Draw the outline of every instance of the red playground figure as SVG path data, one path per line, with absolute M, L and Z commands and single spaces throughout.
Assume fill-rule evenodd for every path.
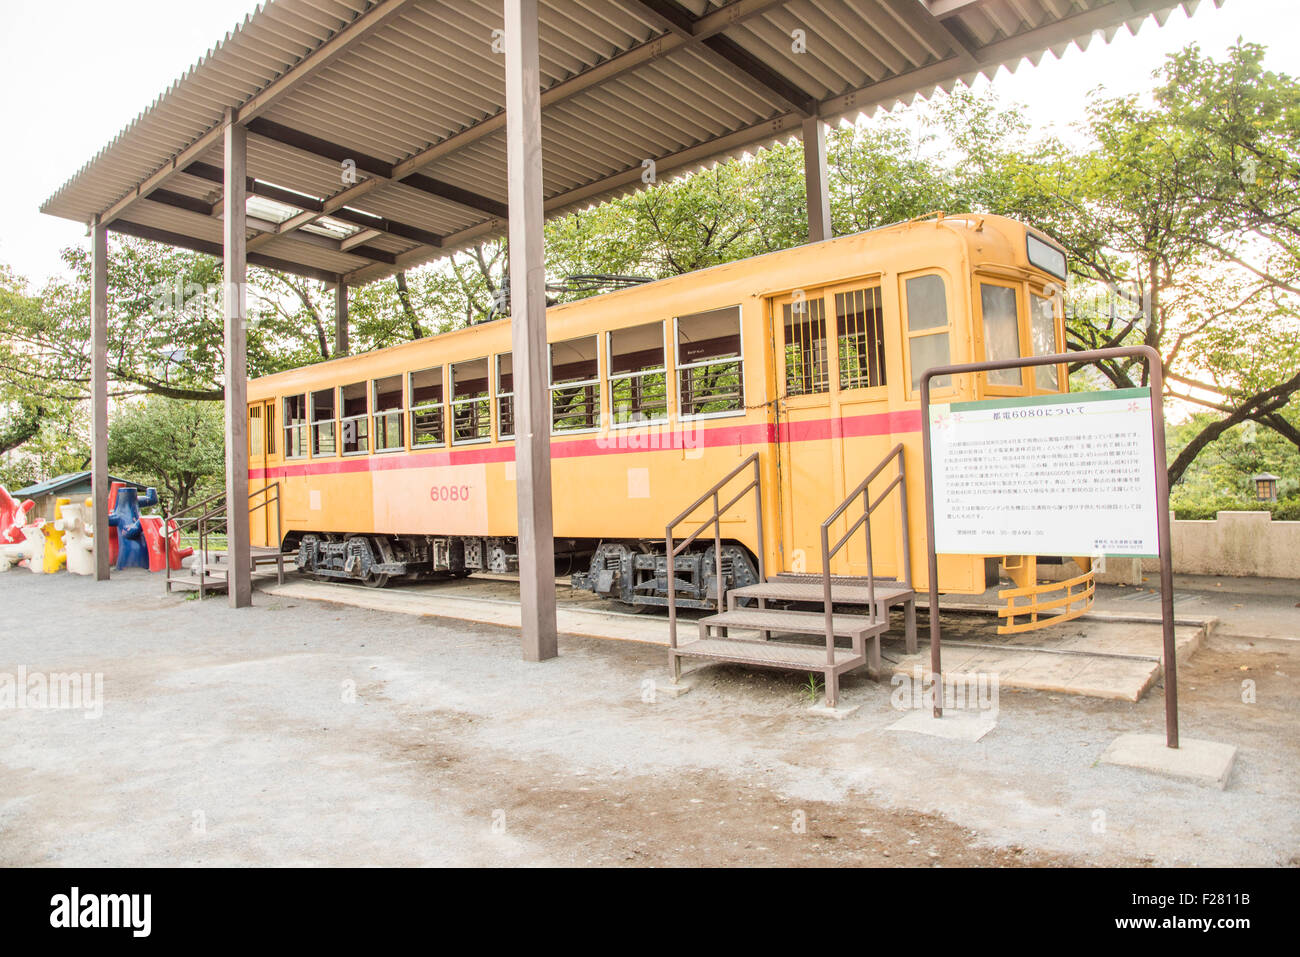
M 116 527 L 110 524 L 108 530 L 109 554 L 109 567 L 116 566 L 118 559 L 118 533 Z M 113 514 L 115 507 L 117 494 L 119 490 L 125 487 L 125 483 L 113 482 L 110 486 L 107 502 L 107 509 L 109 516 Z
M 151 572 L 163 571 L 168 567 L 172 570 L 181 570 L 183 559 L 193 554 L 193 548 L 181 548 L 179 526 L 173 521 L 169 521 L 169 531 L 165 543 L 162 531 L 163 518 L 156 516 L 146 516 L 141 518 L 143 536 L 148 550 L 149 568 Z
M 15 502 L 6 489 L 0 486 L 0 544 L 20 544 L 26 541 L 22 528 L 28 524 L 27 515 L 35 506 L 34 500 L 25 500 L 20 504 Z
M 114 506 L 108 518 L 109 527 L 117 530 L 118 546 L 118 560 L 116 566 L 118 570 L 134 567 L 149 569 L 150 565 L 148 550 L 145 541 L 139 505 L 151 506 L 156 505 L 158 500 L 156 490 L 150 487 L 141 503 L 135 487 L 122 487 L 117 489 Z

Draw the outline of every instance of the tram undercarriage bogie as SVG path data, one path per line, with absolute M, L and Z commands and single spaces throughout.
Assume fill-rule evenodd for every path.
M 593 555 L 589 572 L 572 574 L 572 586 L 635 607 L 666 607 L 668 603 L 668 563 L 662 548 L 645 542 L 617 543 L 601 543 Z M 714 609 L 717 602 L 717 576 L 715 572 L 715 553 L 712 547 L 704 547 L 675 556 L 673 577 L 677 606 L 687 608 Z M 737 544 L 724 544 L 722 548 L 722 585 L 724 592 L 758 582 L 757 568 L 747 549 Z
M 297 542 L 296 566 L 299 572 L 317 579 L 350 582 L 379 588 L 396 581 L 412 582 L 463 578 L 475 572 L 509 575 L 518 570 L 517 539 L 505 537 L 360 534 L 323 533 L 313 532 L 301 535 Z M 568 542 L 557 548 L 557 557 L 570 559 L 590 554 L 590 548 L 574 550 L 578 543 Z
M 465 566 L 463 541 L 451 537 L 308 533 L 299 542 L 296 566 L 300 572 L 318 579 L 353 582 L 373 587 L 383 587 L 393 580 L 408 581 L 463 577 L 473 571 Z

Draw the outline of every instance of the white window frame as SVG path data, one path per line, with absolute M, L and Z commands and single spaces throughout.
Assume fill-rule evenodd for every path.
M 516 422 L 513 383 L 513 353 L 499 353 L 494 356 L 492 401 L 495 411 L 497 435 L 497 440 L 514 442 L 515 438 L 515 432 L 505 433 L 502 429 L 501 400 L 507 398 L 511 400 L 511 421 Z M 507 356 L 511 357 L 512 367 L 512 387 L 510 392 L 500 392 L 501 360 Z
M 285 434 L 282 441 L 284 450 L 283 458 L 287 460 L 297 460 L 310 458 L 311 436 L 310 391 L 304 393 L 281 396 L 281 415 L 285 424 L 281 427 Z M 304 403 L 303 410 L 305 417 L 301 424 L 294 425 L 287 412 L 285 403 L 296 397 L 302 398 Z M 295 455 L 290 455 L 288 450 L 294 446 L 290 439 L 290 434 L 298 430 L 302 430 L 303 435 L 297 444 L 301 452 Z
M 736 311 L 738 319 L 739 355 L 733 358 L 708 360 L 702 362 L 682 364 L 680 358 L 680 316 L 673 316 L 673 351 L 674 361 L 673 378 L 674 382 L 673 394 L 678 421 L 691 421 L 742 416 L 748 413 L 745 407 L 745 388 L 746 384 L 745 369 L 744 312 L 742 306 L 738 304 L 730 307 L 725 306 L 714 309 L 704 309 L 692 314 L 688 318 L 699 313 L 731 308 Z M 739 395 L 741 408 L 735 410 L 704 413 L 684 414 L 683 409 L 681 391 L 681 371 L 733 362 L 739 362 Z
M 309 451 L 312 457 L 333 457 L 339 455 L 341 446 L 339 419 L 339 394 L 337 388 L 311 390 L 307 392 L 307 410 L 309 429 Z M 315 394 L 322 392 L 331 392 L 333 396 L 333 415 L 327 420 L 317 420 L 314 399 Z M 317 426 L 328 423 L 333 426 L 332 435 L 334 446 L 333 452 L 327 453 L 318 453 L 316 449 L 317 439 Z
M 407 406 L 407 422 L 410 451 L 417 452 L 446 448 L 448 444 L 447 397 L 448 390 L 447 381 L 448 364 L 444 364 L 437 367 L 442 384 L 443 401 L 428 401 L 416 404 L 413 397 L 413 378 L 417 373 L 433 371 L 431 368 L 413 370 L 406 373 L 406 392 L 404 401 Z M 435 409 L 441 410 L 442 414 L 441 440 L 437 442 L 417 445 L 415 439 L 414 418 L 417 413 L 430 411 Z
M 600 334 L 581 335 L 554 342 L 548 342 L 548 393 L 549 413 L 551 420 L 551 436 L 590 434 L 599 433 L 604 421 L 604 398 L 601 384 L 603 371 L 600 354 Z M 597 368 L 595 378 L 558 384 L 553 382 L 554 370 L 554 361 L 552 349 L 555 345 L 562 345 L 568 342 L 593 338 L 596 340 L 596 356 Z M 577 429 L 555 429 L 555 392 L 561 389 L 584 388 L 595 384 L 597 391 L 596 426 Z
M 625 429 L 666 424 L 670 418 L 671 392 L 668 365 L 668 323 L 659 320 L 661 335 L 661 353 L 663 361 L 660 368 L 635 372 L 615 374 L 610 370 L 606 376 L 608 399 L 609 429 Z M 638 378 L 661 373 L 664 378 L 665 398 L 665 406 L 661 417 L 636 421 L 618 422 L 613 412 L 614 398 L 614 382 Z M 606 333 L 606 370 L 613 369 L 613 335 L 620 330 L 611 330 Z M 654 323 L 639 323 L 623 329 L 635 328 Z
M 485 378 L 489 386 L 485 395 L 462 399 L 456 399 L 454 366 L 458 364 L 470 364 L 480 359 L 467 359 L 460 362 L 450 362 L 445 365 L 448 370 L 446 381 L 450 391 L 450 418 L 445 423 L 449 443 L 454 446 L 486 444 L 493 442 L 492 421 L 493 396 L 492 381 L 492 364 L 488 355 L 481 358 L 485 365 Z M 456 437 L 456 411 L 460 406 L 486 402 L 488 426 L 486 435 L 461 440 Z
M 369 421 L 371 413 L 370 390 L 366 379 L 359 383 L 349 383 L 355 385 L 360 384 L 368 387 L 364 390 L 367 407 L 367 411 L 361 415 L 345 416 L 340 415 L 344 409 L 344 402 L 343 391 L 347 386 L 340 385 L 337 389 L 336 406 L 338 426 L 338 440 L 339 454 L 346 457 L 354 457 L 370 455 L 373 448 L 373 426 Z M 358 421 L 363 419 L 367 420 L 367 444 L 365 449 L 348 452 L 343 449 L 345 442 L 346 423 Z
M 948 337 L 948 364 L 953 364 L 956 334 L 955 312 L 959 305 L 953 301 L 956 284 L 946 269 L 938 267 L 927 267 L 899 274 L 898 281 L 903 355 L 902 360 L 905 395 L 910 399 L 920 397 L 922 391 L 921 384 L 913 385 L 913 377 L 911 341 L 915 338 L 938 335 L 946 333 Z M 936 276 L 943 282 L 947 322 L 945 326 L 934 326 L 914 333 L 911 327 L 911 303 L 908 296 L 907 284 L 910 280 L 928 277 Z M 959 392 L 959 376 L 949 376 L 950 382 L 939 386 L 937 377 L 931 379 L 931 395 L 953 395 Z M 973 305 L 971 315 L 969 338 L 973 340 Z
M 398 408 L 386 410 L 382 412 L 378 411 L 378 398 L 377 389 L 380 381 L 395 378 L 402 380 L 403 376 L 399 374 L 394 376 L 385 376 L 370 380 L 370 405 L 373 417 L 371 443 L 373 454 L 382 454 L 406 450 L 407 431 L 406 412 L 407 397 L 403 382 L 399 388 L 400 404 Z M 380 417 L 388 418 L 397 415 L 402 433 L 402 445 L 379 448 L 377 423 Z

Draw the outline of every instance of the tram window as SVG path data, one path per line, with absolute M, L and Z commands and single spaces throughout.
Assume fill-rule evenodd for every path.
M 838 346 L 841 389 L 873 388 L 886 385 L 883 315 L 881 291 L 879 285 L 835 294 L 838 331 Z
M 264 439 L 263 434 L 262 409 L 260 405 L 254 405 L 249 408 L 248 444 L 250 456 L 262 456 Z
M 1021 351 L 1017 288 L 981 282 L 981 309 L 983 320 L 985 359 L 990 361 L 1021 358 Z M 1021 368 L 1014 368 L 987 372 L 989 384 L 1017 386 L 1022 384 Z
M 609 335 L 609 379 L 613 422 L 617 425 L 645 424 L 665 421 L 667 413 L 666 355 L 663 324 L 656 322 L 612 331 Z
M 424 448 L 443 445 L 445 441 L 444 432 L 444 391 L 442 366 L 415 372 L 409 375 L 409 399 L 411 415 L 412 448 Z
M 391 451 L 404 449 L 402 376 L 398 375 L 373 381 L 373 405 L 375 413 L 375 451 Z
M 491 437 L 490 398 L 488 375 L 488 358 L 483 358 L 451 364 L 452 440 L 454 444 L 462 444 L 489 441 Z
M 335 393 L 334 389 L 315 391 L 311 395 L 312 451 L 313 456 L 330 456 L 336 454 Z
M 504 353 L 496 357 L 497 378 L 498 432 L 499 439 L 510 439 L 514 437 L 513 402 L 514 396 L 513 391 L 512 354 Z
M 1037 356 L 1055 354 L 1060 352 L 1057 341 L 1055 311 L 1052 299 L 1031 293 L 1031 338 L 1033 346 L 1033 354 Z M 1040 390 L 1059 391 L 1059 368 L 1053 365 L 1035 367 L 1035 382 Z
M 829 392 L 829 382 L 825 303 L 823 298 L 819 295 L 811 298 L 799 297 L 783 306 L 785 346 L 786 393 L 791 396 Z
M 285 457 L 290 458 L 298 458 L 307 456 L 308 423 L 306 394 L 284 397 L 284 405 Z
M 266 454 L 271 455 L 276 454 L 275 404 L 272 402 L 268 402 L 265 409 Z
M 369 452 L 369 413 L 367 397 L 367 383 L 361 382 L 340 388 L 342 420 L 342 449 L 344 454 L 353 454 Z
M 550 387 L 552 410 L 552 431 L 557 432 L 585 431 L 600 428 L 600 386 L 598 362 L 598 336 L 592 335 L 550 344 Z
M 909 360 L 912 390 L 919 390 L 924 372 L 931 367 L 950 364 L 951 358 L 945 283 L 940 275 L 927 275 L 906 279 L 906 285 Z M 931 380 L 933 388 L 944 388 L 951 386 L 951 376 L 941 376 Z
M 741 311 L 739 305 L 677 318 L 677 346 L 678 412 L 683 416 L 730 414 L 743 411 L 743 367 L 741 337 Z

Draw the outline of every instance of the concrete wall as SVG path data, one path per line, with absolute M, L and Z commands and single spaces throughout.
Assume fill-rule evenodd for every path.
M 1182 574 L 1300 579 L 1300 521 L 1272 521 L 1269 512 L 1219 512 L 1214 521 L 1171 520 L 1173 572 Z M 1144 576 L 1151 583 L 1151 576 L 1159 572 L 1159 560 L 1109 557 L 1103 571 L 1097 574 L 1096 581 L 1106 584 L 1142 584 Z M 1071 560 L 1062 565 L 1038 565 L 1038 578 L 1044 581 L 1060 581 L 1078 574 L 1078 568 Z
M 1300 521 L 1272 521 L 1269 512 L 1230 512 L 1219 512 L 1213 521 L 1174 520 L 1171 524 L 1173 567 L 1175 573 L 1188 574 L 1262 577 L 1300 579 Z M 1158 571 L 1158 561 L 1147 559 L 1143 561 L 1143 571 Z

